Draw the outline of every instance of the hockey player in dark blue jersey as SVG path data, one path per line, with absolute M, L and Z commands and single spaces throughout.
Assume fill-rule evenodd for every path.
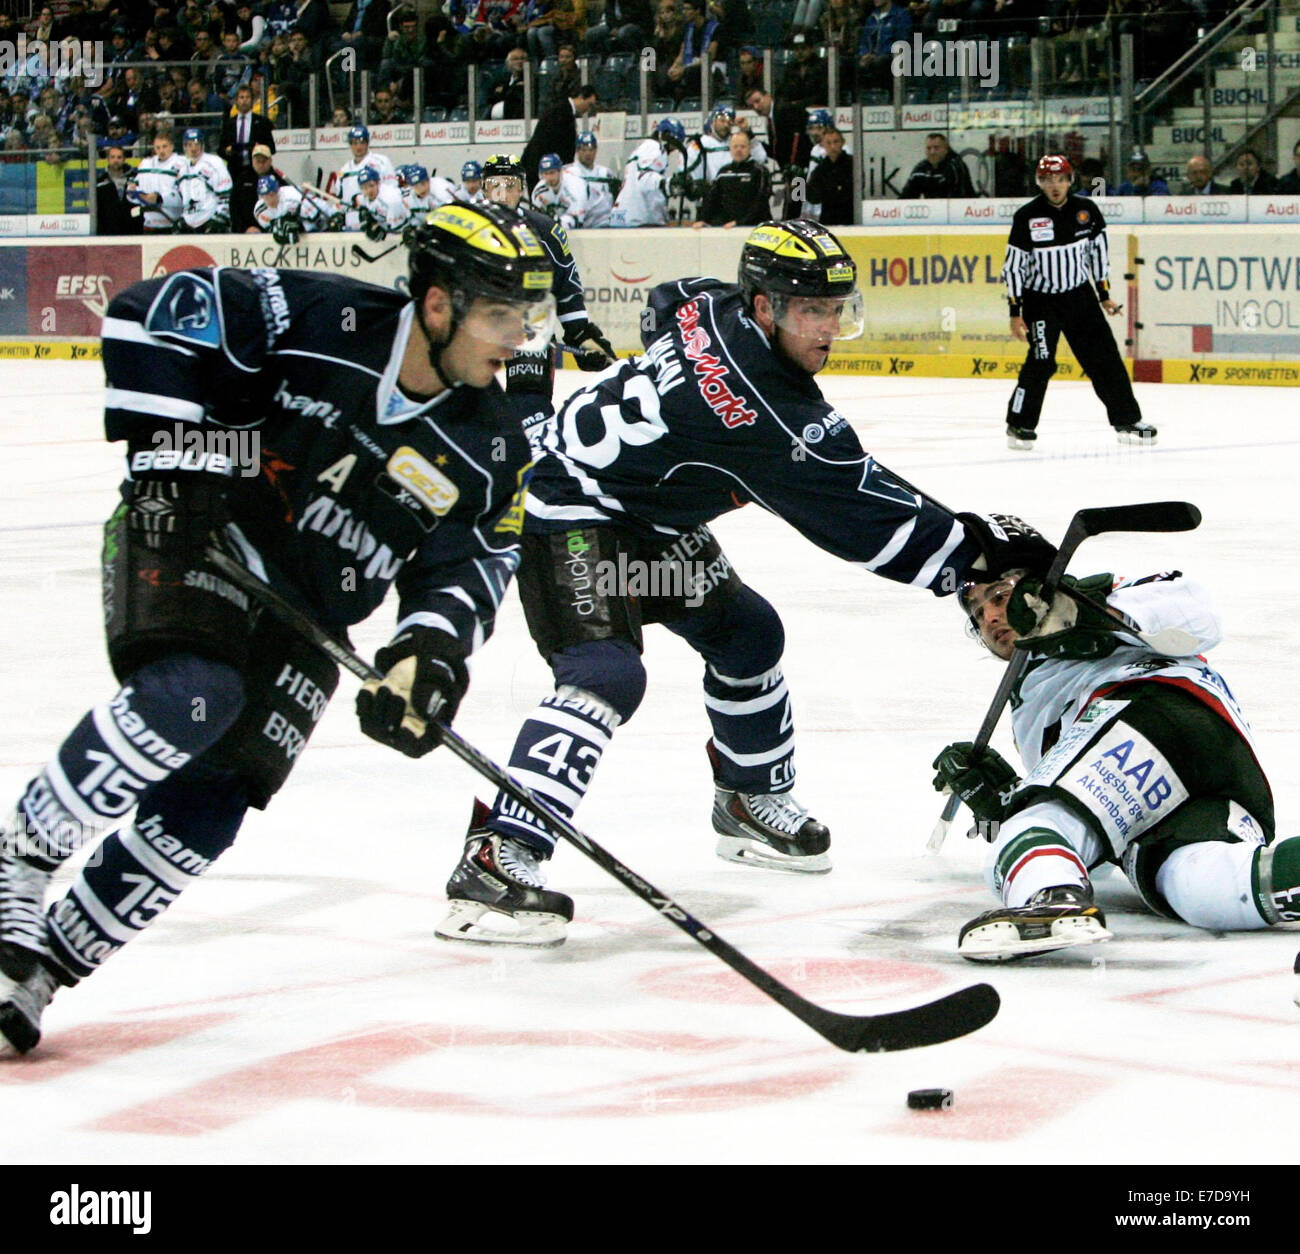
M 549 340 L 554 331 L 550 261 L 522 217 L 500 206 L 442 206 L 410 234 L 410 297 L 342 277 L 273 270 L 193 269 L 137 284 L 112 301 L 103 324 L 107 437 L 127 444 L 127 480 L 104 535 L 103 588 L 109 658 L 121 688 L 83 718 L 0 826 L 0 1037 L 22 1053 L 37 1044 L 41 1013 L 56 988 L 87 976 L 150 923 L 232 843 L 248 807 L 263 808 L 283 783 L 337 685 L 337 668 L 311 647 L 257 614 L 245 593 L 222 578 L 206 554 L 214 542 L 324 625 L 339 631 L 368 617 L 394 583 L 399 597 L 397 633 L 375 658 L 383 679 L 367 683 L 357 699 L 363 731 L 413 757 L 436 747 L 433 719 L 451 720 L 468 684 L 466 658 L 485 640 L 517 563 L 529 450 L 493 375 L 532 332 Z M 66 893 L 45 911 L 49 875 L 79 844 L 101 842 Z
M 616 357 L 600 329 L 589 319 L 580 276 L 565 231 L 558 221 L 524 203 L 526 185 L 524 168 L 519 159 L 504 153 L 489 157 L 483 166 L 483 190 L 488 201 L 521 211 L 548 252 L 553 266 L 553 290 L 564 347 L 573 354 L 577 368 L 588 372 L 603 371 Z M 532 343 L 527 350 L 516 354 L 506 363 L 506 389 L 510 406 L 521 422 L 544 419 L 554 413 L 552 402 L 554 363 L 552 344 Z
M 531 634 L 554 673 L 556 688 L 523 725 L 510 758 L 510 773 L 566 815 L 575 811 L 615 730 L 636 712 L 647 681 L 641 658 L 643 626 L 661 622 L 705 659 L 704 699 L 713 732 L 708 748 L 716 784 L 712 818 L 721 857 L 746 864 L 803 872 L 829 871 L 829 832 L 794 798 L 793 723 L 782 669 L 783 629 L 776 611 L 738 576 L 707 526 L 716 516 L 751 501 L 785 519 L 821 548 L 880 575 L 943 595 L 955 591 L 970 569 L 1044 568 L 1054 550 L 1019 520 L 952 514 L 901 481 L 863 451 L 848 421 L 823 398 L 813 377 L 825 367 L 833 340 L 859 336 L 864 321 L 854 265 L 832 233 L 809 219 L 761 225 L 745 241 L 737 286 L 701 277 L 658 286 L 650 296 L 642 356 L 612 366 L 568 399 L 557 416 L 527 425 L 538 464 L 528 498 L 519 587 Z M 437 930 L 443 938 L 543 945 L 561 943 L 573 902 L 544 886 L 539 866 L 555 845 L 545 823 L 501 796 L 490 811 L 476 809 L 464 854 L 448 885 L 449 913 Z

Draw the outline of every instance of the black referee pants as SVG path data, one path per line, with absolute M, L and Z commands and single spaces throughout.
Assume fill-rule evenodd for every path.
M 1141 421 L 1141 413 L 1120 355 L 1092 286 L 1082 285 L 1065 293 L 1053 294 L 1025 291 L 1022 300 L 1022 315 L 1028 330 L 1029 351 L 1007 411 L 1007 425 L 1032 430 L 1037 427 L 1048 382 L 1057 369 L 1056 348 L 1062 332 L 1090 381 L 1095 392 L 1105 406 L 1110 426 L 1120 427 Z

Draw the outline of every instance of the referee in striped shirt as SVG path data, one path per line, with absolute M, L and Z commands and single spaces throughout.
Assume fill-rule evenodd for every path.
M 1144 423 L 1120 354 L 1102 312 L 1116 316 L 1122 307 L 1110 298 L 1108 283 L 1109 261 L 1104 219 L 1092 200 L 1070 193 L 1074 172 L 1065 156 L 1049 155 L 1039 161 L 1035 178 L 1042 193 L 1015 212 L 1001 276 L 1009 294 L 1011 334 L 1030 346 L 1007 412 L 1008 446 L 1017 450 L 1032 449 L 1048 382 L 1056 370 L 1055 350 L 1062 332 L 1093 386 L 1121 443 L 1153 445 L 1157 428 Z

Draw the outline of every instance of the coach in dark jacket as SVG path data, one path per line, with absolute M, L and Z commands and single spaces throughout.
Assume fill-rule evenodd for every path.
M 595 114 L 597 104 L 595 88 L 588 85 L 579 88 L 575 96 L 560 98 L 549 103 L 539 117 L 533 134 L 523 152 L 521 161 L 525 169 L 530 189 L 537 181 L 539 161 L 547 153 L 556 153 L 565 165 L 574 162 L 576 150 L 577 119 Z
M 702 203 L 698 225 L 722 226 L 756 225 L 771 218 L 770 200 L 771 190 L 769 172 L 750 158 L 750 138 L 743 132 L 736 132 L 730 137 L 729 148 L 732 161 L 719 170 Z
M 834 127 L 828 127 L 823 132 L 821 140 L 825 155 L 814 168 L 808 180 L 806 197 L 809 204 L 820 206 L 819 220 L 823 225 L 832 226 L 852 225 L 854 220 L 853 187 L 853 157 L 844 151 L 844 139 L 842 133 Z
M 926 136 L 925 149 L 926 156 L 913 170 L 900 194 L 901 199 L 929 199 L 974 198 L 975 194 L 968 170 L 963 160 L 951 151 L 945 136 L 939 133 L 932 133 Z
M 219 154 L 226 162 L 232 176 L 250 167 L 252 150 L 256 145 L 265 145 L 275 152 L 275 140 L 270 122 L 263 116 L 252 111 L 253 99 L 252 88 L 242 84 L 235 92 L 234 102 L 235 114 L 227 114 L 222 123 L 219 141 Z
M 99 174 L 96 187 L 97 235 L 140 235 L 143 230 L 143 213 L 140 205 L 134 203 L 126 197 L 127 184 L 136 172 L 126 161 L 125 149 L 119 145 L 109 145 L 104 151 L 105 167 Z

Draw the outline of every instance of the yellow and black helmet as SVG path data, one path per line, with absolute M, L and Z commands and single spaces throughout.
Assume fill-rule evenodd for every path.
M 845 301 L 856 293 L 856 264 L 830 230 L 815 221 L 800 218 L 786 221 L 768 221 L 757 226 L 747 238 L 742 250 L 739 268 L 739 282 L 747 308 L 752 310 L 755 293 L 762 292 L 772 295 L 824 297 Z
M 548 254 L 521 213 L 503 205 L 450 203 L 433 209 L 421 225 L 408 228 L 403 237 L 409 251 L 410 294 L 419 303 L 431 285 L 445 287 L 466 306 L 478 297 L 517 302 L 534 302 L 550 295 L 552 284 L 552 266 Z

